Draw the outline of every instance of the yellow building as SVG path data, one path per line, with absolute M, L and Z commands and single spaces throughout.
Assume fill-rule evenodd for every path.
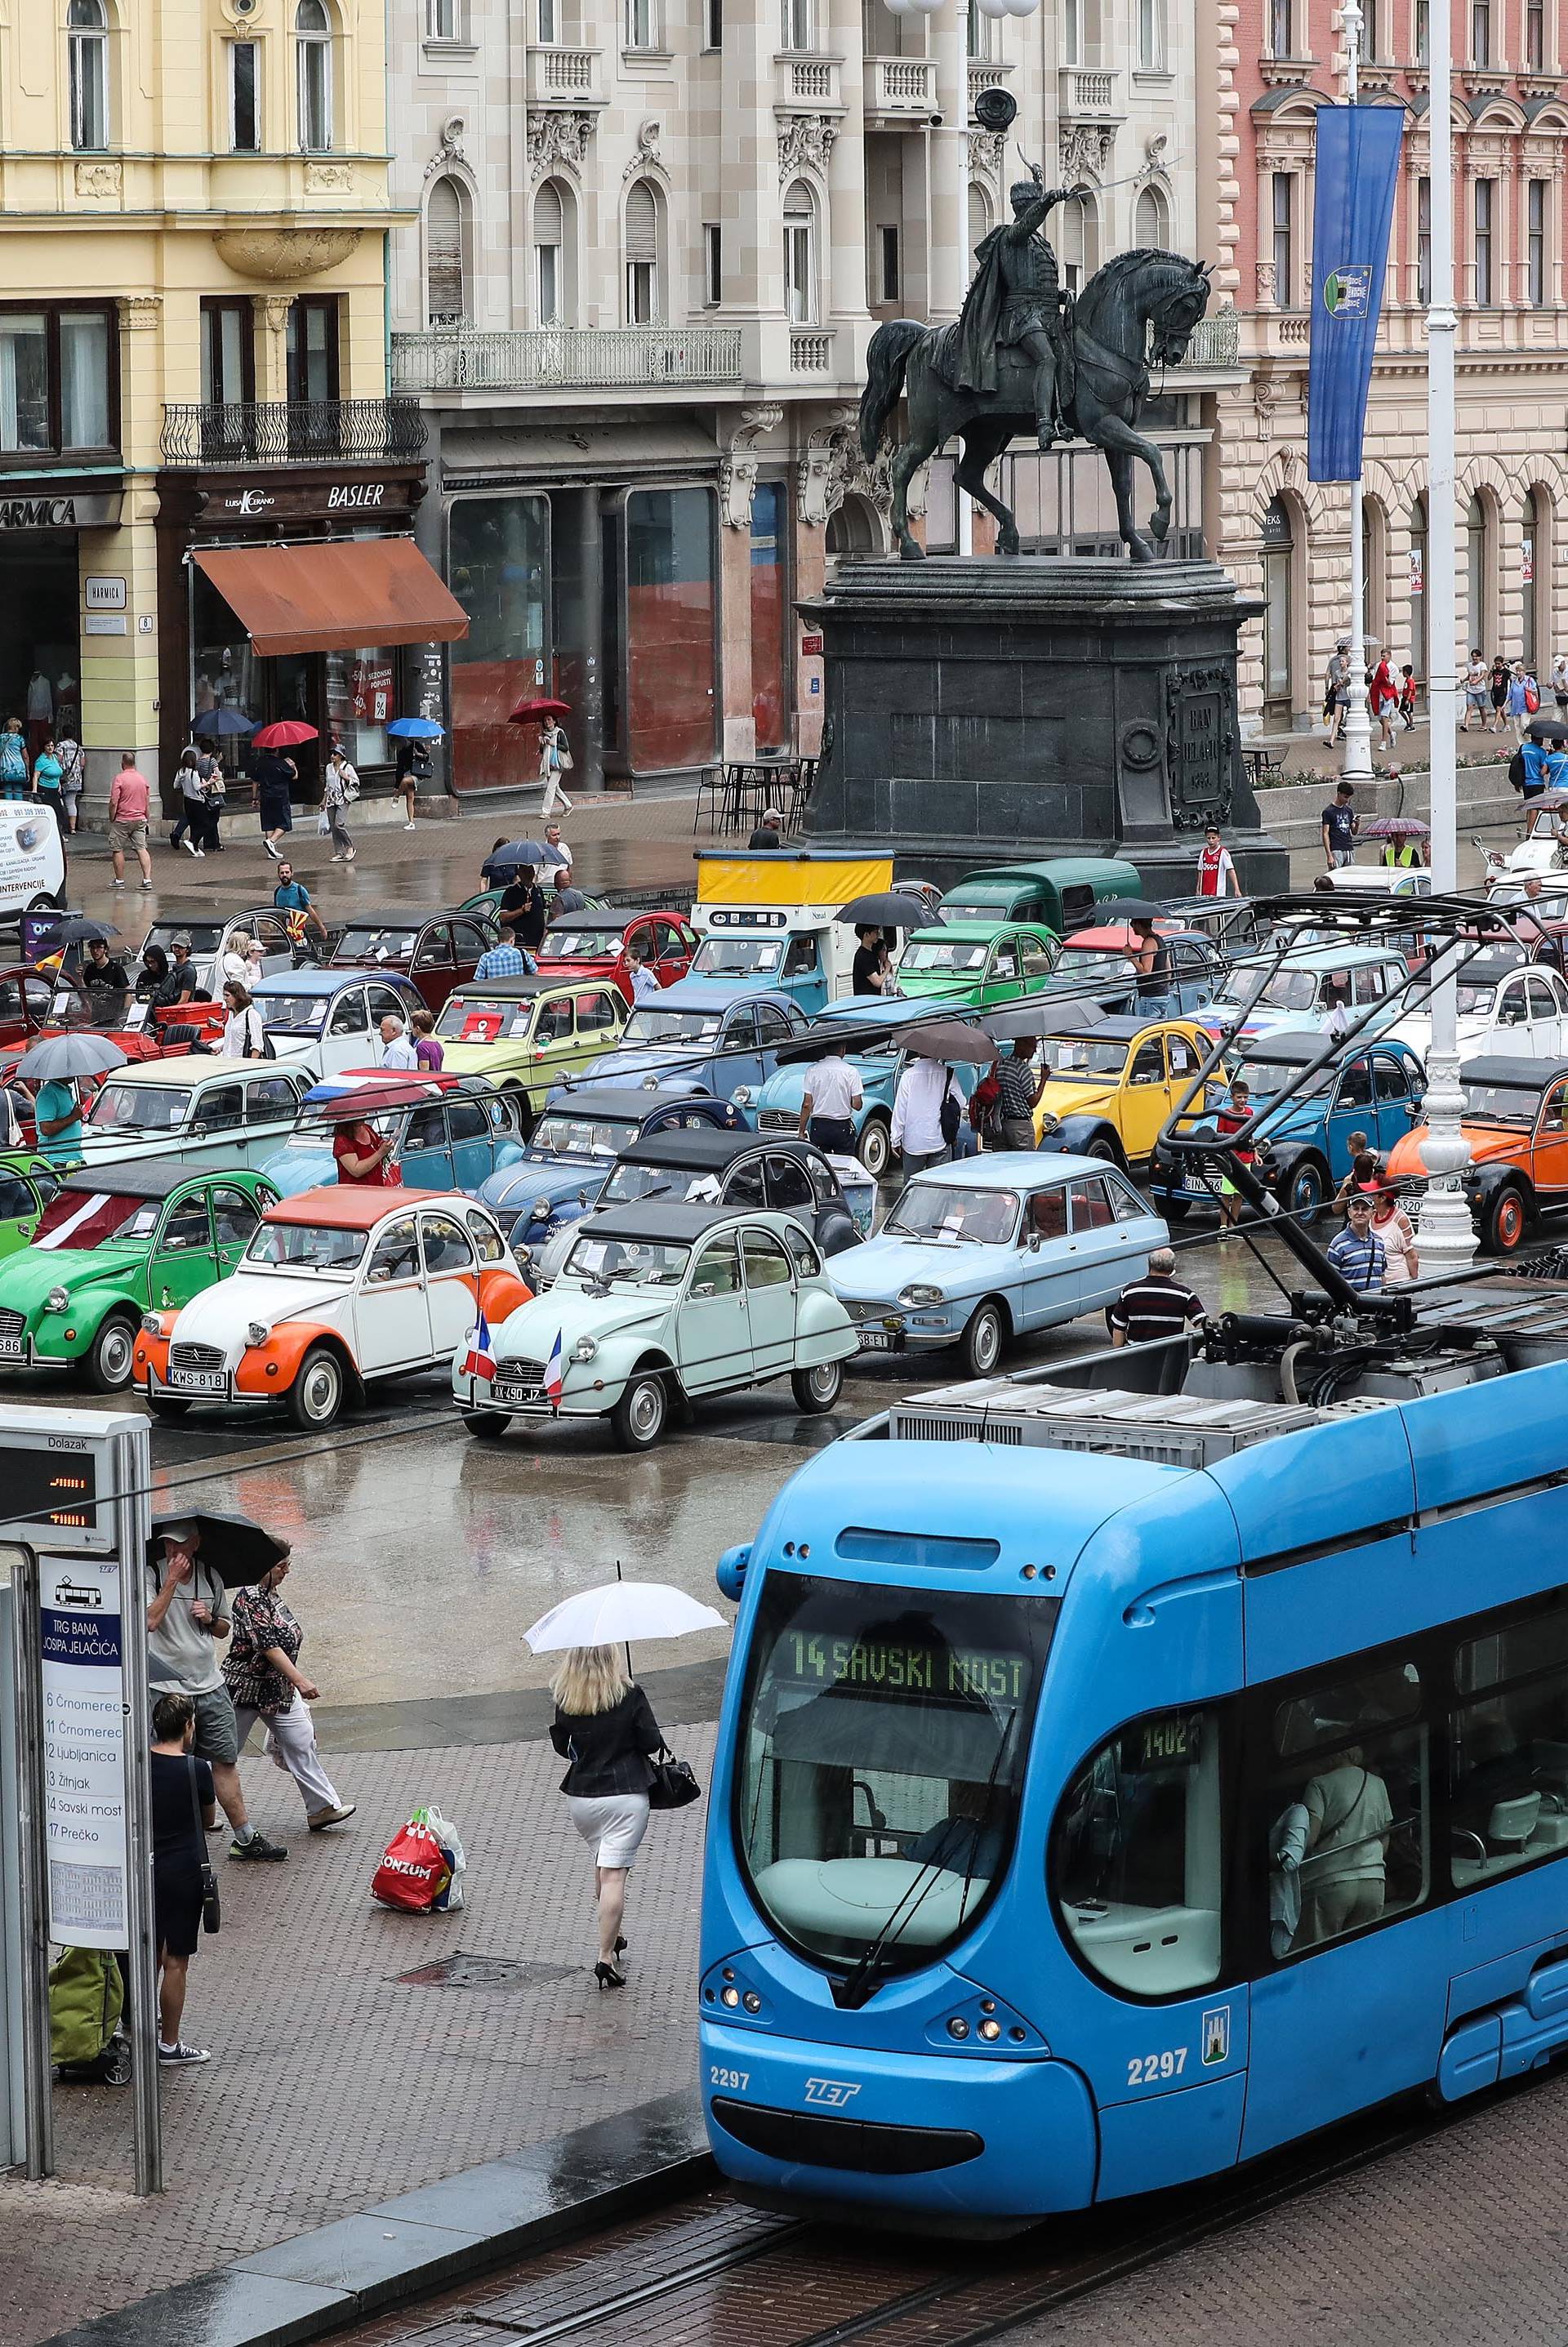
M 286 715 L 339 734 L 369 779 L 391 760 L 385 722 L 418 707 L 436 654 L 407 649 L 445 634 L 451 603 L 405 538 L 425 479 L 417 403 L 385 398 L 387 136 L 384 0 L 0 0 L 0 717 L 21 717 L 35 753 L 49 732 L 77 733 L 87 753 L 88 802 L 100 802 L 126 748 L 164 787 L 190 730 L 221 743 L 230 771 L 244 764 L 249 726 Z M 300 756 L 304 796 L 313 794 L 314 744 Z

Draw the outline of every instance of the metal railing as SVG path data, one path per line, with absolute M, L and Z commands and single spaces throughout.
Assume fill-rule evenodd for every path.
M 1233 310 L 1200 319 L 1193 329 L 1183 365 L 1194 367 L 1235 366 L 1238 363 L 1239 344 L 1239 314 Z
M 393 336 L 392 372 L 395 389 L 402 394 L 454 389 L 525 390 L 568 385 L 597 387 L 692 384 L 738 384 L 742 379 L 741 329 L 732 326 L 696 324 L 686 327 L 608 328 L 546 327 L 484 332 L 435 330 L 397 333 Z
M 427 429 L 416 399 L 394 397 L 329 401 L 245 403 L 165 403 L 160 446 L 162 462 L 171 466 L 291 466 L 299 464 L 414 461 L 424 454 Z

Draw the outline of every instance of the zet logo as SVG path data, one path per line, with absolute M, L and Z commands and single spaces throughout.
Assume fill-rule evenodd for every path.
M 1371 288 L 1370 265 L 1346 265 L 1329 272 L 1323 283 L 1323 304 L 1331 315 L 1342 318 L 1367 317 L 1369 309 Z
M 841 2108 L 861 2091 L 857 2083 L 813 2075 L 805 2081 L 804 2096 L 806 2102 Z
M 1229 2058 L 1231 2013 L 1228 2006 L 1207 2010 L 1202 2014 L 1201 2026 L 1202 2062 L 1204 2066 L 1223 2065 Z

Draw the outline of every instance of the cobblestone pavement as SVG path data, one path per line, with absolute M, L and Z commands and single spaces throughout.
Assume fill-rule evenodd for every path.
M 343 1754 L 331 1763 L 341 1793 L 362 1805 L 350 1828 L 311 1837 L 291 1781 L 261 1759 L 244 1764 L 247 1799 L 258 1824 L 291 1847 L 286 1866 L 247 1869 L 220 1859 L 224 1927 L 192 1959 L 185 2036 L 212 2049 L 212 2063 L 162 2078 L 166 2193 L 144 2203 L 131 2198 L 129 2095 L 83 2086 L 56 2089 L 57 2186 L 0 2178 L 0 2263 L 9 2311 L 0 2328 L 6 2347 L 26 2347 L 77 2321 L 380 2200 L 689 2085 L 693 2077 L 692 1983 L 705 1804 L 655 1819 L 630 1886 L 630 1983 L 623 1993 L 598 1995 L 593 1985 L 592 1866 L 556 1791 L 562 1765 L 544 1740 L 475 1748 Z M 400 1916 L 371 1903 L 370 1876 L 390 1834 L 420 1800 L 436 1801 L 465 1838 L 469 1904 L 449 1919 Z M 525 1964 L 515 1987 L 460 1989 L 403 1978 L 461 1952 Z M 713 1728 L 661 1723 L 705 1779 Z

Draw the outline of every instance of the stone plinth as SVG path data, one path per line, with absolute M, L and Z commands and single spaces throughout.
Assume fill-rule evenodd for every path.
M 807 830 L 815 841 L 892 839 L 907 868 L 946 884 L 981 866 L 1060 855 L 1122 853 L 1137 865 L 1151 894 L 1190 894 L 1205 824 L 1217 820 L 1249 894 L 1287 885 L 1286 854 L 1265 831 L 1243 769 L 1236 712 L 1236 630 L 1261 610 L 1214 563 L 992 557 L 847 565 L 822 595 L 799 605 L 804 620 L 825 635 L 825 704 L 822 762 Z

